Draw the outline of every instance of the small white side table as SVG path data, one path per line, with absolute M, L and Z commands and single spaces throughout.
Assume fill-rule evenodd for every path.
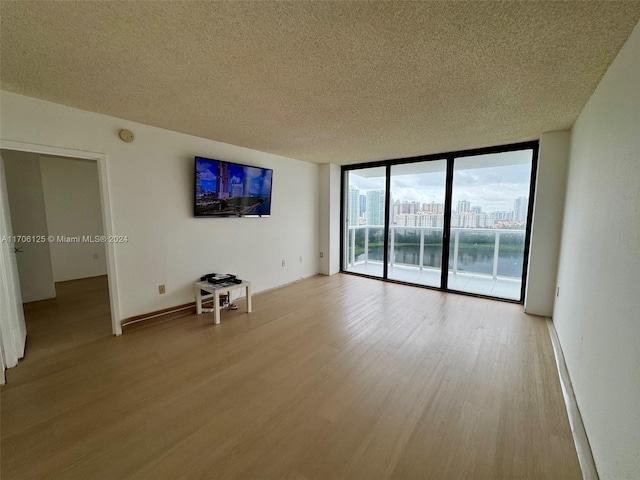
M 252 313 L 251 294 L 251 285 L 250 281 L 243 281 L 239 284 L 227 283 L 220 285 L 211 284 L 205 281 L 195 283 L 196 304 L 197 314 L 202 314 L 202 301 L 203 297 L 201 290 L 211 293 L 214 297 L 214 324 L 220 324 L 220 295 L 225 293 L 229 295 L 229 301 L 231 301 L 230 291 L 244 289 L 246 290 L 246 298 L 247 312 Z

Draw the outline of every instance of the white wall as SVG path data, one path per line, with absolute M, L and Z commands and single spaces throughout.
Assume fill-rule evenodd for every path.
M 570 131 L 560 131 L 541 134 L 539 148 L 535 203 L 530 244 L 526 294 L 524 306 L 527 313 L 549 317 L 552 316 L 555 294 L 555 284 L 561 235 L 570 142 Z
M 555 301 L 554 320 L 599 474 L 602 480 L 638 479 L 640 474 L 640 26 L 637 26 L 580 115 L 573 128 L 558 278 L 559 296 Z
M 193 281 L 207 272 L 230 272 L 252 281 L 256 292 L 318 273 L 319 191 L 318 165 L 178 133 L 5 92 L 0 92 L 2 139 L 106 154 L 113 225 L 116 234 L 128 236 L 128 243 L 115 245 L 115 257 L 120 303 L 120 319 L 193 301 Z M 274 169 L 273 180 L 272 214 L 270 218 L 193 218 L 193 158 L 197 155 Z M 131 130 L 137 135 L 133 143 L 123 143 L 117 135 L 122 127 Z M 167 293 L 159 296 L 157 287 L 166 283 Z M 286 267 L 280 265 L 286 259 Z
M 41 156 L 39 164 L 41 171 L 44 200 L 49 235 L 56 237 L 98 237 L 104 234 L 98 176 L 97 162 L 88 160 L 75 159 L 47 156 Z M 107 271 L 104 243 L 79 242 L 79 243 L 54 241 L 50 244 L 51 260 L 54 282 L 105 275 Z
M 47 239 L 48 231 L 40 169 L 39 154 L 3 150 L 2 155 L 5 165 L 5 171 L 12 226 L 14 235 L 35 237 Z M 20 242 L 13 245 L 23 251 L 16 254 L 16 258 L 20 279 L 20 285 L 23 303 L 56 297 L 56 294 L 51 264 L 50 247 L 49 242 L 43 242 Z
M 340 190 L 341 186 L 340 181 L 340 166 L 333 164 L 321 164 L 320 169 L 320 250 L 322 257 L 320 260 L 320 273 L 327 275 L 332 275 L 339 272 L 340 246 Z

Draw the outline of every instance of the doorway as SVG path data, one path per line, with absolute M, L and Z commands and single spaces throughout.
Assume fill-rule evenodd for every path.
M 22 297 L 24 303 L 55 297 L 54 283 L 107 275 L 104 233 L 97 165 L 95 161 L 56 156 L 48 156 L 26 152 L 3 150 L 2 154 L 5 164 L 5 173 L 16 256 L 20 278 Z
M 100 186 L 98 162 L 94 160 L 3 149 L 1 153 L 4 166 L 5 182 L 12 235 L 10 241 L 15 257 L 22 302 L 28 319 L 49 314 L 65 302 L 75 301 L 68 291 L 77 292 L 77 305 L 83 304 L 87 291 L 102 287 L 105 295 L 109 296 L 106 240 Z M 92 322 L 100 321 L 102 330 L 108 332 L 111 314 L 107 311 L 100 319 L 93 317 Z M 43 324 L 54 331 L 62 324 L 52 326 L 51 322 Z M 58 302 L 50 300 L 58 297 L 60 288 L 64 293 Z M 31 326 L 38 331 L 37 322 L 32 320 Z
M 99 197 L 99 218 L 97 223 L 102 225 L 102 231 L 105 238 L 94 238 L 90 241 L 82 235 L 69 235 L 69 241 L 64 240 L 60 243 L 89 243 L 100 244 L 98 252 L 91 253 L 91 260 L 106 263 L 106 276 L 103 283 L 107 285 L 108 311 L 111 321 L 111 334 L 122 335 L 115 263 L 115 249 L 113 243 L 105 242 L 113 234 L 107 166 L 107 157 L 103 154 L 50 146 L 46 146 L 3 140 L 0 144 L 1 152 L 13 152 L 35 154 L 43 162 L 47 159 L 64 157 L 59 161 L 83 161 L 94 166 L 92 188 Z M 17 255 L 24 253 L 24 247 L 9 244 L 5 242 L 2 246 L 3 262 L 12 267 L 5 272 L 1 294 L 7 297 L 8 303 L 16 303 L 18 307 L 16 312 L 3 310 L 2 326 L 12 332 L 24 330 L 22 299 L 17 264 Z M 4 160 L 0 160 L 3 168 L 0 188 L 3 194 L 0 198 L 0 211 L 3 215 L 3 232 L 8 232 L 13 235 L 10 217 L 9 201 L 4 176 Z M 7 368 L 14 366 L 22 355 L 18 355 L 13 363 L 4 362 Z M 45 262 L 45 271 L 47 263 L 51 265 L 51 279 L 53 275 L 53 264 Z M 15 253 L 15 248 L 23 248 L 22 252 Z M 25 338 L 20 341 L 24 352 Z M 47 281 L 50 291 L 56 291 L 50 287 L 51 282 Z M 5 337 L 3 341 L 5 351 L 7 341 Z M 49 242 L 49 233 L 44 243 Z M 60 240 L 56 236 L 54 242 Z M 95 181 L 97 175 L 97 187 Z M 30 238 L 32 244 L 34 238 Z M 93 257 L 97 253 L 98 258 Z

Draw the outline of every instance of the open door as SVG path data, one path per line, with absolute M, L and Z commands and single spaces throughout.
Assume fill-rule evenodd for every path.
M 9 368 L 17 365 L 19 359 L 24 356 L 26 340 L 26 328 L 22 303 L 17 265 L 14 247 L 13 236 L 5 177 L 4 162 L 0 155 L 0 345 L 0 353 L 1 357 L 0 366 L 3 370 L 3 374 L 0 379 L 4 379 L 4 368 Z

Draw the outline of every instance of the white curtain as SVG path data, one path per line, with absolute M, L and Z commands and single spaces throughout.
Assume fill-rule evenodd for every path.
M 4 162 L 0 156 L 0 357 L 0 366 L 3 370 L 0 381 L 4 380 L 4 367 L 9 368 L 17 365 L 18 359 L 23 357 L 26 340 L 26 328 L 19 284 L 19 280 L 13 242 L 9 241 L 13 234 L 11 224 L 7 191 L 5 179 Z

